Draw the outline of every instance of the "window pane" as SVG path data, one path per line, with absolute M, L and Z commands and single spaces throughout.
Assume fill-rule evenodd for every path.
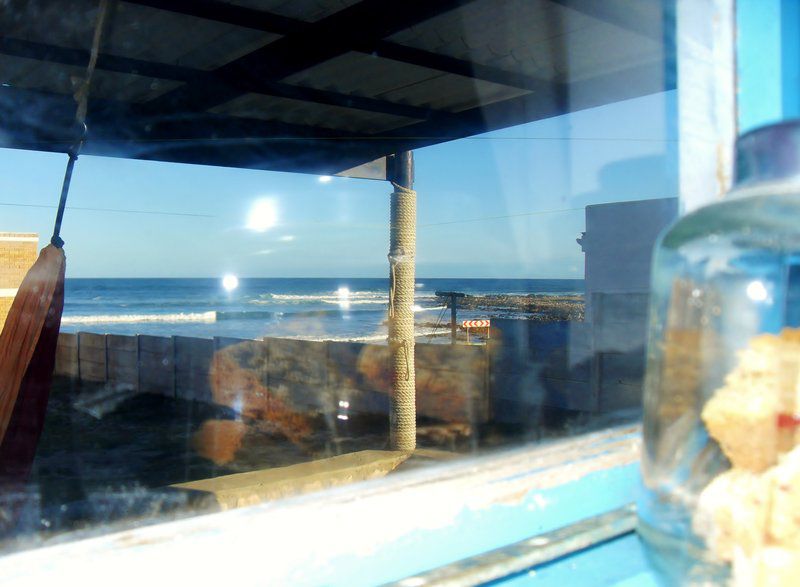
M 35 257 L 34 241 L 49 243 L 67 156 L 77 138 L 74 115 L 85 107 L 88 133 L 74 171 L 61 235 L 67 257 L 63 312 L 43 425 L 33 416 L 23 427 L 11 407 L 24 404 L 30 378 L 50 374 L 45 361 L 6 387 L 19 397 L 7 405 L 10 429 L 34 458 L 20 448 L 0 501 L 0 537 L 7 550 L 113 529 L 250 504 L 450 460 L 639 421 L 651 254 L 657 234 L 678 215 L 678 98 L 675 79 L 672 2 L 643 2 L 622 11 L 617 2 L 599 5 L 483 0 L 465 3 L 402 3 L 319 1 L 314 3 L 240 2 L 156 10 L 147 3 L 71 1 L 9 2 L 0 19 L 0 194 L 0 316 L 23 319 L 10 305 Z M 416 214 L 409 212 L 409 176 L 395 173 L 401 153 L 413 151 Z M 402 434 L 417 440 L 415 453 L 399 452 Z M 21 348 L 11 327 L 3 333 L 7 348 Z

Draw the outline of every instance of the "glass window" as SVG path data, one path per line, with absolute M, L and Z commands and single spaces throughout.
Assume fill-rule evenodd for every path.
M 0 305 L 4 316 L 35 258 L 33 234 L 41 247 L 49 242 L 69 151 L 77 140 L 75 114 L 85 107 L 88 132 L 74 170 L 61 233 L 67 258 L 63 309 L 44 423 L 26 437 L 36 456 L 0 497 L 0 538 L 6 551 L 79 535 L 244 505 L 464 457 L 639 421 L 651 255 L 656 236 L 678 215 L 678 99 L 675 78 L 672 3 L 644 2 L 626 12 L 605 5 L 481 0 L 464 3 L 387 3 L 366 1 L 171 3 L 159 10 L 151 2 L 5 1 L 0 24 Z M 417 443 L 414 453 L 395 450 L 406 432 Z M 405 153 L 413 150 L 413 174 L 398 172 Z M 406 211 L 412 176 L 417 215 Z

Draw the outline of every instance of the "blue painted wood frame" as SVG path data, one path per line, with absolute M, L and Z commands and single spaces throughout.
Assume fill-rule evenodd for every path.
M 800 117 L 800 0 L 737 0 L 737 34 L 738 116 L 739 132 L 743 133 L 763 125 Z

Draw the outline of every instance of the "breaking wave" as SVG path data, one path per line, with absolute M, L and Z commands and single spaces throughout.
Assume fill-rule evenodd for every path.
M 250 300 L 250 304 L 306 304 L 319 303 L 341 305 L 346 303 L 351 305 L 388 304 L 389 300 L 388 292 L 382 291 L 352 291 L 342 288 L 341 290 L 323 293 L 307 294 L 278 294 L 268 293 L 259 295 L 257 299 Z M 415 298 L 419 300 L 426 299 L 435 299 L 436 295 L 417 294 Z
M 197 323 L 211 323 L 216 321 L 218 312 L 212 311 L 207 312 L 195 313 L 151 314 L 126 314 L 104 315 L 76 315 L 72 316 L 66 315 L 62 317 L 61 324 L 97 324 L 120 323 L 136 323 L 153 322 L 176 323 L 194 322 Z
M 96 324 L 168 323 L 214 323 L 219 321 L 236 320 L 259 320 L 278 318 L 298 318 L 331 315 L 339 315 L 344 311 L 357 313 L 375 311 L 363 309 L 349 310 L 345 308 L 326 310 L 309 310 L 294 312 L 247 311 L 214 311 L 158 314 L 154 313 L 130 314 L 64 315 L 61 322 L 65 325 Z M 415 306 L 414 313 L 441 310 L 445 306 L 429 307 Z

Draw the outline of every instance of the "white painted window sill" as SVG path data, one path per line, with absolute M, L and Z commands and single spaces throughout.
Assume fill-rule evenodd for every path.
M 629 425 L 575 438 L 393 474 L 387 477 L 312 494 L 25 551 L 0 558 L 0 584 L 41 586 L 47 584 L 116 585 L 213 584 L 264 585 L 375 585 L 399 579 L 539 534 L 624 506 L 633 501 L 638 471 L 640 428 Z

